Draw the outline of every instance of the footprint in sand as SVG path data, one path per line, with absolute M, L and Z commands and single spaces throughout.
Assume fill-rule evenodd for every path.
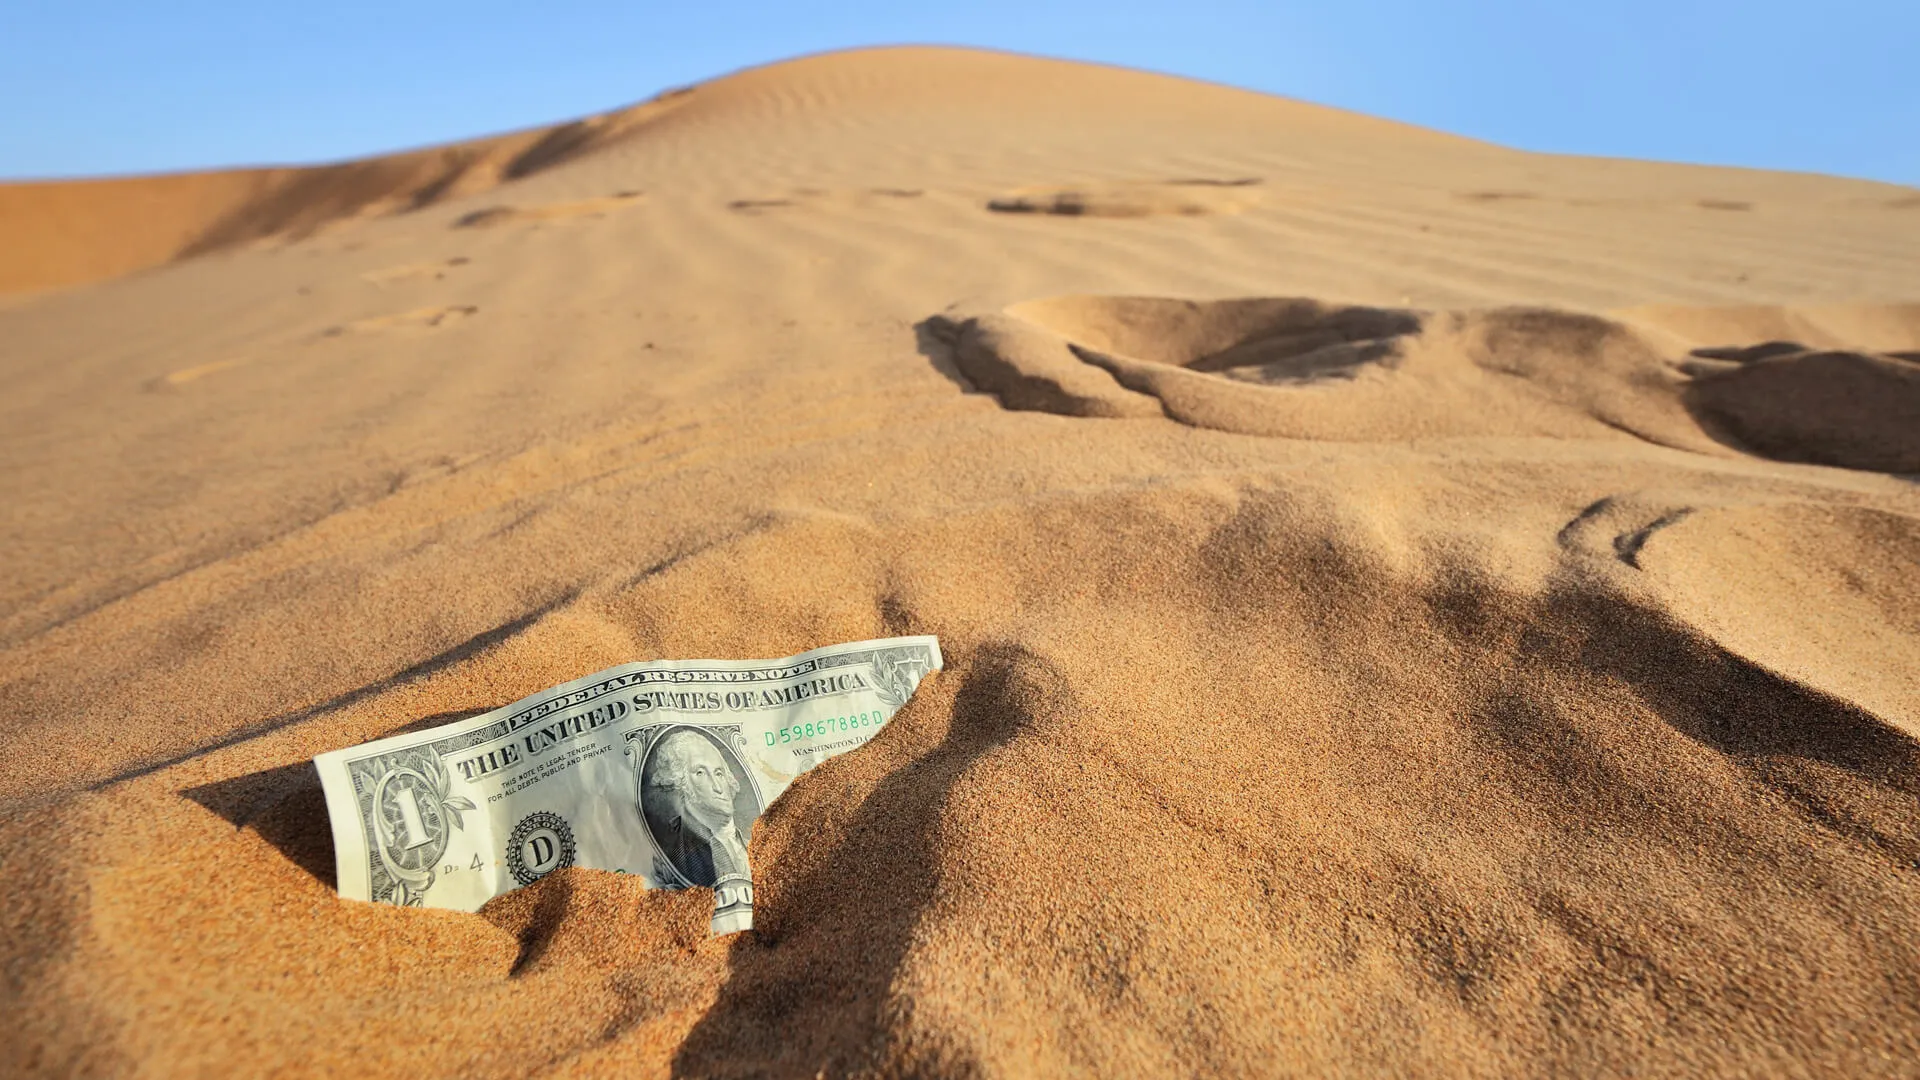
M 408 311 L 366 318 L 326 328 L 313 337 L 315 341 L 362 333 L 421 332 L 445 327 L 476 314 L 479 309 L 474 305 L 453 305 L 421 308 Z M 208 376 L 250 364 L 258 357 L 243 356 L 218 360 L 170 372 L 149 382 L 148 389 L 157 390 L 184 385 Z
M 328 328 L 319 335 L 324 338 L 336 337 L 354 333 L 383 332 L 435 329 L 450 325 L 476 314 L 479 309 L 474 305 L 453 305 L 421 308 L 408 311 L 366 318 Z
M 157 390 L 184 385 L 210 375 L 240 367 L 253 362 L 253 356 L 222 359 L 173 371 L 151 381 L 147 385 L 149 390 Z
M 1779 460 L 1897 473 L 1920 473 L 1920 351 L 1896 348 L 1885 351 L 1810 347 L 1795 341 L 1775 340 L 1753 345 L 1697 348 L 1677 366 L 1690 377 L 1682 398 L 1707 430 L 1729 444 L 1758 455 Z M 1907 344 L 1920 346 L 1920 317 L 1916 318 Z
M 644 193 L 637 191 L 622 191 L 609 196 L 583 200 L 531 206 L 494 205 L 469 212 L 452 222 L 452 228 L 489 228 L 518 223 L 534 223 L 586 217 L 602 217 L 611 212 L 634 204 Z
M 752 214 L 807 205 L 833 204 L 858 206 L 871 204 L 873 198 L 896 200 L 919 198 L 925 194 L 923 189 L 875 187 L 859 190 L 829 190 L 813 188 L 795 188 L 787 196 L 768 196 L 733 199 L 726 204 L 728 209 L 741 213 Z
M 988 201 L 986 209 L 998 213 L 1076 217 L 1129 218 L 1156 216 L 1193 216 L 1237 213 L 1256 203 L 1259 195 L 1250 189 L 1261 183 L 1259 178 L 1210 179 L 1189 178 L 1163 181 L 1102 183 L 1064 187 L 1040 187 L 1019 189 Z
M 946 327 L 956 368 L 1008 406 L 1087 416 L 1163 415 L 1196 427 L 1246 434 L 1302 439 L 1367 440 L 1479 435 L 1535 435 L 1614 438 L 1625 432 L 1661 443 L 1705 450 L 1713 447 L 1672 399 L 1641 401 L 1619 390 L 1636 370 L 1660 371 L 1661 359 L 1623 327 L 1592 316 L 1530 308 L 1453 313 L 1326 303 L 1307 298 L 1258 298 L 1200 302 L 1167 298 L 1072 296 L 1031 302 Z
M 1299 426 L 1290 415 L 1298 410 L 1276 388 L 1306 388 L 1359 379 L 1371 370 L 1396 368 L 1423 327 L 1423 314 L 1409 310 L 1329 305 L 1306 299 L 1255 299 L 1201 302 L 1157 298 L 1070 296 L 1015 305 L 1004 312 L 963 321 L 932 319 L 925 327 L 950 347 L 955 366 L 978 387 L 996 394 L 1007 407 L 1106 417 L 1164 415 L 1198 426 L 1255 434 L 1284 434 Z M 1320 435 L 1330 438 L 1324 393 L 1298 404 L 1321 412 Z
M 442 260 L 418 262 L 388 267 L 361 274 L 361 279 L 382 288 L 401 283 L 419 280 L 443 280 L 452 269 L 469 264 L 468 257 L 461 256 Z
M 1493 202 L 1522 201 L 1533 201 L 1539 198 L 1537 194 L 1529 191 L 1513 190 L 1480 190 L 1476 191 L 1458 192 L 1455 197 L 1463 201 L 1488 203 Z

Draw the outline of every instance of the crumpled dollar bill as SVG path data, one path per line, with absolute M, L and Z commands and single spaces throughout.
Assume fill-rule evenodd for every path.
M 324 787 L 335 845 L 339 893 L 352 899 L 468 910 L 563 867 L 576 865 L 638 875 L 654 888 L 710 887 L 715 891 L 714 934 L 752 927 L 753 882 L 747 847 L 754 821 L 802 772 L 871 739 L 943 660 L 935 637 L 894 638 L 831 646 L 770 661 L 656 661 L 612 667 L 469 719 L 320 755 L 314 760 Z

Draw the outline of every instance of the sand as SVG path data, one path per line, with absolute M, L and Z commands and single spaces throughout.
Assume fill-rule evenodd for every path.
M 1296 102 L 1135 72 L 960 50 L 898 49 L 823 55 L 744 72 L 587 122 L 330 168 L 0 187 L 0 529 L 1 1074 L 22 1075 L 832 1076 L 870 1074 L 1912 1075 L 1920 1038 L 1920 192 L 1835 178 L 1529 154 Z M 478 712 L 616 662 L 664 657 L 763 657 L 898 632 L 939 634 L 949 660 L 875 742 L 802 778 L 756 828 L 757 930 L 709 941 L 707 895 L 646 892 L 628 877 L 572 868 L 468 915 L 339 901 L 313 754 Z

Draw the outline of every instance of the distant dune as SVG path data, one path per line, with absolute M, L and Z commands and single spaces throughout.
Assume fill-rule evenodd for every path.
M 253 242 L 302 240 L 344 221 L 422 210 L 443 200 L 478 194 L 569 160 L 672 111 L 679 93 L 670 93 L 637 106 L 520 133 L 323 166 L 246 169 L 93 180 L 0 184 L 0 234 L 10 241 L 0 256 L 0 292 L 54 288 L 83 284 Z
M 1140 72 L 951 48 L 830 53 L 749 70 L 572 124 L 337 165 L 0 187 L 0 847 L 0 1075 L 1744 1075 L 1908 1076 L 1920 1052 L 1920 192 L 1839 178 L 1525 153 L 1318 106 Z M 937 633 L 948 662 L 873 742 L 802 777 L 753 830 L 757 930 L 708 940 L 711 898 L 572 867 L 466 915 L 342 902 L 313 755 L 480 712 L 620 661 L 779 656 L 842 640 Z

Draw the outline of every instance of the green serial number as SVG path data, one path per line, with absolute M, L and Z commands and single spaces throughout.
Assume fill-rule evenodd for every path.
M 767 746 L 789 743 L 793 741 L 880 726 L 884 719 L 880 712 L 873 711 L 793 725 L 766 732 L 765 737 Z

